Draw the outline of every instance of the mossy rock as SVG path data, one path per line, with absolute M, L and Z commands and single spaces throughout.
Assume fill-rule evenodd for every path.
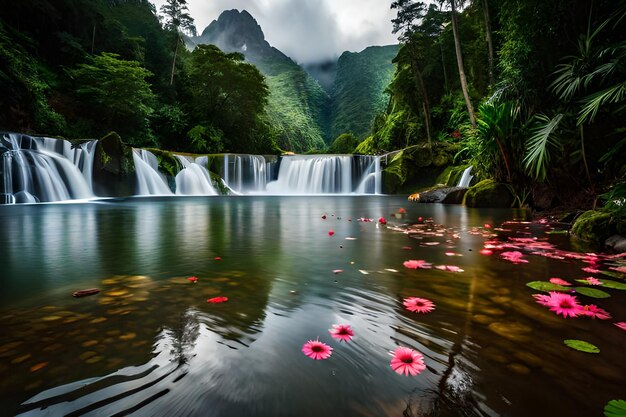
M 506 184 L 498 183 L 492 180 L 487 179 L 480 182 L 470 188 L 465 195 L 464 204 L 469 207 L 478 208 L 508 208 L 512 207 L 515 201 L 515 198 Z
M 96 148 L 94 159 L 93 182 L 95 195 L 108 196 L 128 196 L 133 195 L 136 181 L 132 147 L 126 145 L 117 133 L 111 132 L 98 141 Z
M 173 153 L 166 151 L 154 148 L 147 148 L 146 150 L 152 153 L 157 157 L 159 170 L 164 172 L 167 176 L 175 177 L 182 168 L 180 161 L 175 157 Z
M 624 220 L 620 221 L 612 217 L 610 213 L 601 211 L 591 210 L 585 212 L 578 217 L 574 223 L 571 231 L 573 235 L 581 239 L 589 242 L 601 244 L 610 237 L 618 233 L 618 224 L 622 229 Z
M 459 145 L 448 142 L 434 142 L 432 146 L 432 165 L 436 167 L 441 167 L 448 166 L 453 163 L 454 157 L 460 149 Z M 454 186 L 454 184 L 447 184 L 451 186 Z

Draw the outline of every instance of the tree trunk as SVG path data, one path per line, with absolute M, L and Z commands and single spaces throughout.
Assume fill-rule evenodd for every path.
M 456 19 L 456 11 L 455 0 L 450 0 L 451 8 L 451 16 L 455 45 L 455 49 L 458 67 L 461 86 L 468 111 L 470 122 L 475 129 L 476 127 L 476 122 L 472 104 L 469 95 L 462 57 L 458 26 Z
M 175 50 L 172 67 L 171 74 L 170 85 L 173 85 L 173 81 L 174 77 L 177 54 L 178 46 L 180 41 L 179 39 L 178 32 L 176 35 L 176 43 Z
M 421 90 L 423 100 L 422 104 L 425 120 L 428 142 L 431 148 L 431 142 L 430 119 L 430 109 L 428 96 L 422 76 L 417 63 L 417 59 L 412 52 L 411 65 L 413 70 L 416 76 L 420 90 Z
M 486 39 L 488 46 L 488 54 L 489 76 L 489 81 L 491 86 L 495 85 L 494 66 L 494 52 L 491 28 L 488 0 L 483 0 L 484 10 L 484 15 L 486 35 Z

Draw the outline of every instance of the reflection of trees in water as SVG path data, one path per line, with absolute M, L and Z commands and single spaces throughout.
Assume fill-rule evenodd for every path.
M 188 309 L 179 316 L 178 324 L 171 328 L 164 330 L 165 336 L 171 338 L 171 347 L 170 351 L 173 360 L 177 360 L 179 367 L 187 364 L 193 355 L 192 352 L 196 344 L 199 334 L 200 327 L 198 317 L 198 312 L 193 309 Z

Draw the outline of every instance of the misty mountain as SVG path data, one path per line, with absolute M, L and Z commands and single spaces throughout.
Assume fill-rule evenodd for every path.
M 394 69 L 392 62 L 400 48 L 397 44 L 387 46 L 371 46 L 358 53 L 350 52 L 344 52 L 338 60 L 335 81 L 333 85 L 331 111 L 333 117 L 331 125 L 331 137 L 335 138 L 343 133 L 350 132 L 354 133 L 359 139 L 363 139 L 370 134 L 373 119 L 379 113 L 385 110 L 389 101 L 389 96 L 385 91 L 393 77 Z
M 247 61 L 257 66 L 266 77 L 270 92 L 268 111 L 273 123 L 279 131 L 279 145 L 282 149 L 300 152 L 312 149 L 324 149 L 329 125 L 327 114 L 330 98 L 317 82 L 296 63 L 266 41 L 263 31 L 256 21 L 247 11 L 230 10 L 224 12 L 205 29 L 200 36 L 192 39 L 195 44 L 214 44 L 224 51 L 243 53 Z
M 278 143 L 282 149 L 300 152 L 315 149 L 322 149 L 341 133 L 352 132 L 361 139 L 368 135 L 374 116 L 385 109 L 388 99 L 384 91 L 393 76 L 394 66 L 391 62 L 398 50 L 398 46 L 370 47 L 361 52 L 344 52 L 337 61 L 327 61 L 300 66 L 290 58 L 267 42 L 261 28 L 256 21 L 247 11 L 230 10 L 224 12 L 205 29 L 200 36 L 189 39 L 196 44 L 214 44 L 224 51 L 242 53 L 247 61 L 257 66 L 266 77 L 270 92 L 268 111 L 270 118 L 279 131 Z

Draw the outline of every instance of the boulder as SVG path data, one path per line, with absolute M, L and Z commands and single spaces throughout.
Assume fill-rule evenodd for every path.
M 435 187 L 410 195 L 409 200 L 421 203 L 433 203 L 456 204 L 460 204 L 467 189 L 468 188 L 456 187 L 435 186 Z
M 115 132 L 111 132 L 98 141 L 94 158 L 93 179 L 94 191 L 96 195 L 121 197 L 122 196 L 130 196 L 134 194 L 136 178 L 132 149 L 130 146 L 125 145 L 119 135 Z
M 614 235 L 610 237 L 605 241 L 605 246 L 609 249 L 613 250 L 613 251 L 618 253 L 622 253 L 626 252 L 626 237 L 619 235 Z
M 571 231 L 574 236 L 586 241 L 598 244 L 602 244 L 610 237 L 617 234 L 618 222 L 610 213 L 596 210 L 590 210 L 581 214 L 574 223 Z
M 492 180 L 487 179 L 480 182 L 470 188 L 465 195 L 464 200 L 464 204 L 469 207 L 478 208 L 511 208 L 516 200 L 508 185 L 502 183 L 498 183 Z

